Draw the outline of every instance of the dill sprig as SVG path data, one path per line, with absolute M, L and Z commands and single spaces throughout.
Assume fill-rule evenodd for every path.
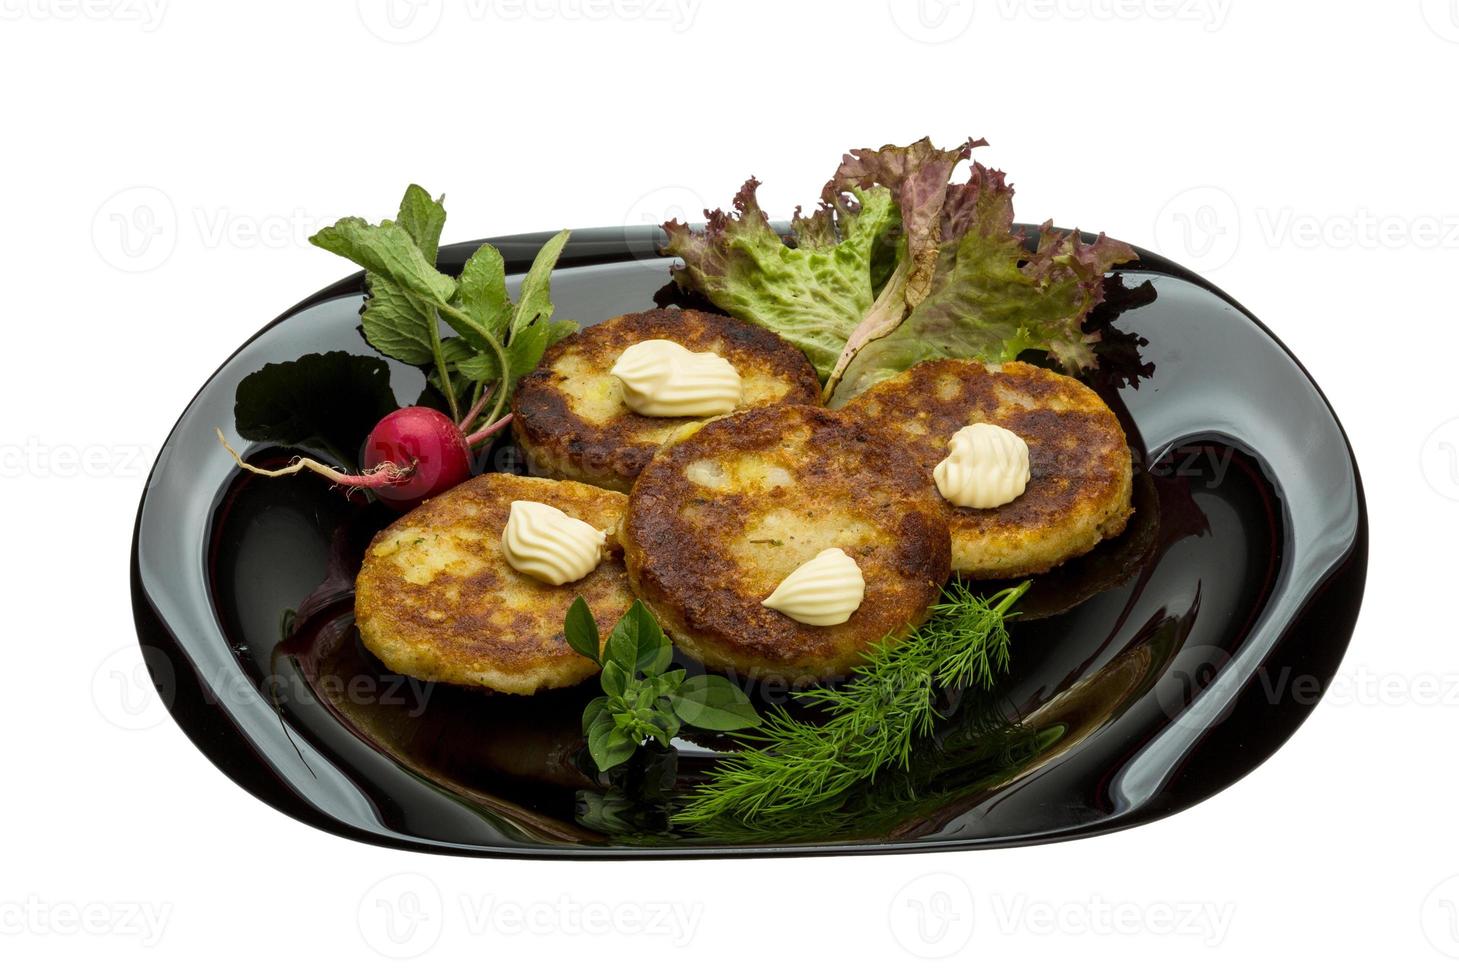
M 724 760 L 704 783 L 694 789 L 674 819 L 679 824 L 702 825 L 725 816 L 746 820 L 779 815 L 832 801 L 892 766 L 906 771 L 914 742 L 931 734 L 939 714 L 932 699 L 936 688 L 988 687 L 1008 668 L 1009 644 L 1005 621 L 1012 606 L 1030 586 L 1027 582 L 984 598 L 956 580 L 947 587 L 926 624 L 903 639 L 876 644 L 846 685 L 836 688 L 816 688 L 796 695 L 799 702 L 823 709 L 830 717 L 821 723 L 799 720 L 779 706 L 767 714 L 761 727 L 748 737 L 757 743 Z

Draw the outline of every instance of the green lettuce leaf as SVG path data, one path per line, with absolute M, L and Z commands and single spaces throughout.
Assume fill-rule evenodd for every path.
M 827 200 L 850 190 L 884 187 L 894 195 L 899 211 L 903 243 L 899 249 L 897 263 L 874 302 L 849 336 L 826 381 L 827 395 L 833 392 L 850 363 L 867 344 L 892 333 L 929 293 L 943 239 L 943 213 L 952 173 L 958 163 L 968 158 L 973 148 L 987 143 L 970 138 L 951 150 L 938 149 L 925 137 L 905 148 L 888 144 L 877 150 L 866 148 L 849 152 L 822 194 Z
M 870 387 L 923 360 L 959 358 L 1001 362 L 1033 349 L 1049 351 L 1066 370 L 1077 371 L 1094 366 L 1097 332 L 1085 333 L 1081 324 L 1103 297 L 1104 275 L 1116 264 L 1137 258 L 1133 248 L 1101 235 L 1086 243 L 1079 232 L 1055 232 L 1048 222 L 1040 229 L 1037 248 L 1031 253 L 1012 228 L 1012 189 L 1001 172 L 975 164 L 968 183 L 950 188 L 942 221 L 946 240 L 940 251 L 928 295 L 891 334 L 868 344 L 853 360 L 829 402 L 836 407 Z
M 698 292 L 727 313 L 771 329 L 802 350 L 823 378 L 828 377 L 848 338 L 874 302 L 874 260 L 883 237 L 897 220 L 890 192 L 880 187 L 854 191 L 852 198 L 826 201 L 808 218 L 797 212 L 792 224 L 797 243 L 789 245 L 774 231 L 755 197 L 759 181 L 751 177 L 733 199 L 733 212 L 706 212 L 707 224 L 700 231 L 674 219 L 663 225 L 670 239 L 663 251 L 684 261 L 672 274 L 681 287 Z
M 826 399 L 833 406 L 921 360 L 950 357 L 1009 360 L 1030 349 L 1048 350 L 1066 370 L 1092 367 L 1098 332 L 1084 332 L 1081 325 L 1102 297 L 1103 276 L 1116 264 L 1136 258 L 1132 248 L 1101 235 L 1087 243 L 1079 232 L 1057 232 L 1046 222 L 1032 251 L 1013 230 L 1012 188 L 1001 173 L 974 162 L 967 182 L 951 183 L 953 171 L 986 141 L 970 139 L 945 151 L 924 138 L 910 145 L 850 151 L 823 190 L 821 207 L 811 216 L 791 219 L 791 242 L 782 241 L 758 207 L 753 177 L 735 197 L 733 212 L 707 211 L 707 225 L 696 231 L 677 221 L 668 222 L 666 253 L 684 261 L 671 272 L 678 288 L 698 294 L 726 312 L 775 331 L 805 352 L 826 382 Z

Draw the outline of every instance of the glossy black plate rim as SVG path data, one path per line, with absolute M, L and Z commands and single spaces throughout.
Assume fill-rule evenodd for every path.
M 1255 727 L 1249 734 L 1263 736 L 1258 749 L 1246 743 L 1241 753 L 1222 752 L 1219 739 L 1199 742 L 1191 761 L 1203 763 L 1205 773 L 1223 766 L 1227 772 L 1195 782 L 1173 780 L 1146 804 L 1092 825 L 983 840 L 931 840 L 734 845 L 619 846 L 597 850 L 527 844 L 508 846 L 445 843 L 359 827 L 326 812 L 288 786 L 215 700 L 192 661 L 148 596 L 140 566 L 140 534 L 152 479 L 179 425 L 219 372 L 262 335 L 317 303 L 363 292 L 363 272 L 339 280 L 290 307 L 240 344 L 199 388 L 170 430 L 139 502 L 131 548 L 130 573 L 135 625 L 148 674 L 171 715 L 201 753 L 236 783 L 266 804 L 308 825 L 348 839 L 415 852 L 470 856 L 596 860 L 753 857 L 942 852 L 1020 846 L 1100 836 L 1173 815 L 1225 790 L 1263 764 L 1298 730 L 1321 697 L 1283 704 L 1287 725 Z M 1356 524 L 1350 547 L 1291 620 L 1284 635 L 1311 621 L 1322 623 L 1324 662 L 1303 661 L 1304 670 L 1322 679 L 1323 694 L 1339 666 L 1354 629 L 1365 585 L 1368 548 L 1368 515 L 1360 471 L 1346 432 L 1320 385 L 1287 345 L 1241 303 L 1200 275 L 1137 245 L 1138 260 L 1123 269 L 1171 275 L 1214 295 L 1263 331 L 1310 383 L 1341 436 L 1356 493 Z M 631 262 L 655 255 L 664 235 L 657 226 L 575 230 L 558 263 L 558 268 Z M 508 275 L 523 274 L 551 231 L 463 242 L 441 247 L 441 257 L 465 256 L 485 242 L 501 250 Z M 1249 682 L 1226 705 L 1222 713 L 1224 731 L 1240 729 L 1242 719 L 1272 709 L 1258 682 Z M 1037 232 L 1033 226 L 1019 225 L 1025 237 Z

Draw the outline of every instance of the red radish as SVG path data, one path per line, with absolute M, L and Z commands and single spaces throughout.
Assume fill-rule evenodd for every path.
M 405 474 L 403 479 L 390 480 L 374 487 L 376 494 L 394 506 L 408 506 L 438 494 L 470 477 L 471 457 L 466 438 L 453 421 L 440 412 L 425 407 L 407 407 L 391 412 L 375 425 L 364 443 L 363 460 L 366 473 L 392 472 Z
M 449 417 L 433 409 L 416 406 L 397 409 L 378 421 L 365 440 L 363 455 L 365 469 L 359 474 L 351 474 L 304 457 L 281 469 L 267 470 L 246 463 L 228 443 L 220 430 L 216 430 L 219 440 L 242 469 L 269 477 L 291 475 L 307 468 L 348 489 L 361 488 L 371 489 L 390 506 L 401 511 L 455 486 L 471 476 L 471 448 L 496 434 L 512 420 L 510 414 L 468 436 Z M 470 424 L 479 409 L 473 409 L 465 424 Z

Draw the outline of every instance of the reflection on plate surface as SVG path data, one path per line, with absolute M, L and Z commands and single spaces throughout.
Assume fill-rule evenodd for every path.
M 361 647 L 352 623 L 349 587 L 368 537 L 395 516 L 380 505 L 345 497 L 319 480 L 266 480 L 236 472 L 211 433 L 217 424 L 234 440 L 235 401 L 248 431 L 271 425 L 280 440 L 301 417 L 323 434 L 317 451 L 338 457 L 380 405 L 415 403 L 424 385 L 420 371 L 382 360 L 386 373 L 371 370 L 357 330 L 361 280 L 351 278 L 306 301 L 249 342 L 208 382 L 170 435 L 141 505 L 134 551 L 134 604 L 148 662 L 177 720 L 205 753 L 242 785 L 295 817 L 351 837 L 400 846 L 471 853 L 624 856 L 982 847 L 1076 837 L 1146 822 L 1214 794 L 1258 765 L 1296 729 L 1334 674 L 1358 611 L 1366 563 L 1366 521 L 1357 469 L 1340 427 L 1311 379 L 1270 334 L 1213 286 L 1151 254 L 1119 272 L 1092 324 L 1104 330 L 1101 375 L 1088 379 L 1121 417 L 1137 460 L 1136 514 L 1125 534 L 1035 582 L 1013 627 L 1013 669 L 992 694 L 947 699 L 936 737 L 918 751 L 908 772 L 890 774 L 827 812 L 801 813 L 772 825 L 669 832 L 667 799 L 734 744 L 719 737 L 647 753 L 605 785 L 586 764 L 577 726 L 585 689 L 520 698 L 426 684 L 392 674 Z M 560 314 L 587 323 L 651 305 L 669 263 L 651 258 L 653 229 L 576 232 L 553 283 Z M 237 387 L 265 363 L 313 364 L 308 398 L 266 418 L 277 397 Z M 545 235 L 496 241 L 518 275 Z M 442 249 L 441 265 L 452 272 L 476 243 Z M 496 468 L 517 468 L 517 456 L 505 442 L 491 456 Z M 291 454 L 257 444 L 255 463 Z M 764 684 L 756 696 L 784 702 L 785 692 Z

